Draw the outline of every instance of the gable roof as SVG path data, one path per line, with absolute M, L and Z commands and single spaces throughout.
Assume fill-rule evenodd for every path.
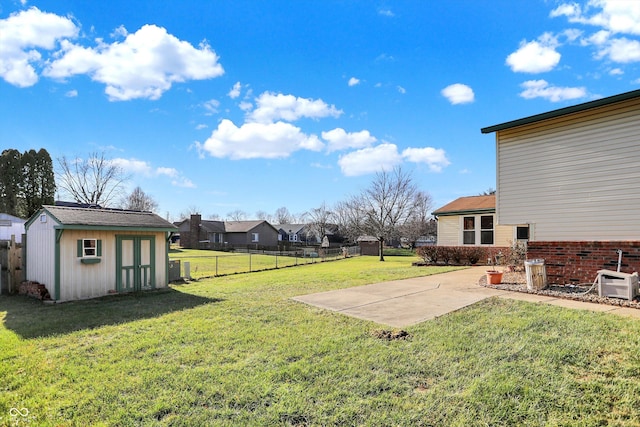
M 302 231 L 306 226 L 306 224 L 280 224 L 273 227 L 279 230 L 278 231 L 282 230 L 284 232 L 288 234 L 290 232 L 296 234 Z
M 176 231 L 177 227 L 155 214 L 150 212 L 131 211 L 111 209 L 80 208 L 76 207 L 43 206 L 43 208 L 33 215 L 27 224 L 27 228 L 44 210 L 59 223 L 59 228 L 70 229 L 110 229 L 114 230 L 141 229 L 157 231 Z
M 248 232 L 263 223 L 267 223 L 270 226 L 275 229 L 275 228 L 265 220 L 255 220 L 251 221 L 224 221 L 225 231 L 228 233 L 236 233 L 234 232 L 241 233 Z
M 461 197 L 453 201 L 438 209 L 432 213 L 434 216 L 445 215 L 454 215 L 476 213 L 486 213 L 495 212 L 496 204 L 496 198 L 494 193 L 493 195 L 473 196 Z
M 515 120 L 492 126 L 486 127 L 481 129 L 482 133 L 486 134 L 534 123 L 549 119 L 584 111 L 591 109 L 609 105 L 619 102 L 636 98 L 640 98 L 640 89 L 632 91 L 580 104 L 559 109 Z

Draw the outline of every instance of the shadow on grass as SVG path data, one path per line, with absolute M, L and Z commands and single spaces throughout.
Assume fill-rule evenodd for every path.
M 221 299 L 209 298 L 193 295 L 169 288 L 160 290 L 109 296 L 88 300 L 70 302 L 49 305 L 37 300 L 23 296 L 0 296 L 0 316 L 5 311 L 4 326 L 26 339 L 64 334 L 72 332 L 156 317 L 173 312 L 189 309 L 202 305 L 224 301 Z

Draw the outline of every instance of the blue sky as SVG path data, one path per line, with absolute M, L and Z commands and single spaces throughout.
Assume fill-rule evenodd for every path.
M 103 152 L 131 174 L 128 190 L 138 185 L 159 203 L 158 214 L 175 219 L 190 207 L 197 207 L 205 217 L 243 210 L 251 220 L 259 210 L 271 213 L 283 206 L 296 215 L 325 203 L 329 206 L 365 188 L 378 171 L 400 167 L 411 172 L 418 186 L 432 195 L 434 209 L 458 197 L 478 194 L 495 186 L 495 158 L 494 135 L 482 135 L 479 128 L 640 88 L 640 2 L 622 0 L 558 1 L 551 0 L 351 1 L 118 1 L 101 2 L 73 0 L 37 1 L 0 0 L 0 148 L 47 149 L 54 160 L 62 156 L 83 158 L 92 152 Z

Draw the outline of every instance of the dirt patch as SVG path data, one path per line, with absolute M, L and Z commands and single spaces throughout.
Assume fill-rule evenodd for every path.
M 409 333 L 403 330 L 375 330 L 370 334 L 374 337 L 380 339 L 389 341 L 394 340 L 402 340 L 407 339 L 411 336 Z

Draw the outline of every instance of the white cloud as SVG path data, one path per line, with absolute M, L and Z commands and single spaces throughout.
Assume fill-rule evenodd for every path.
M 303 149 L 315 151 L 321 150 L 324 145 L 316 135 L 306 135 L 297 127 L 289 123 L 279 121 L 274 123 L 246 123 L 239 127 L 229 120 L 224 118 L 204 143 L 196 143 L 196 147 L 202 152 L 207 152 L 211 156 L 219 158 L 241 159 L 264 158 L 272 159 L 277 158 L 286 158 L 294 152 Z
M 77 36 L 79 29 L 69 18 L 59 16 L 51 13 L 41 12 L 37 7 L 32 7 L 27 10 L 11 14 L 8 18 L 0 20 L 0 77 L 10 84 L 20 87 L 28 87 L 33 85 L 39 80 L 34 64 L 40 61 L 42 56 L 38 49 L 53 50 L 59 41 L 68 38 L 73 38 Z
M 320 99 L 315 100 L 306 98 L 302 98 L 291 95 L 276 94 L 268 92 L 263 92 L 256 100 L 257 108 L 248 115 L 248 120 L 260 123 L 271 123 L 279 120 L 294 121 L 304 117 L 308 118 L 317 119 L 327 117 L 339 117 L 343 112 L 339 110 L 333 105 L 329 105 Z
M 348 86 L 352 87 L 353 86 L 357 85 L 361 82 L 360 81 L 359 79 L 355 77 L 351 77 L 348 82 Z
M 442 169 L 450 164 L 449 160 L 447 159 L 445 150 L 431 147 L 426 147 L 422 148 L 407 148 L 402 153 L 403 158 L 414 163 L 424 163 L 428 165 L 430 170 L 434 172 L 440 172 Z
M 618 68 L 613 68 L 615 69 L 611 69 L 609 72 L 610 75 L 615 76 L 623 75 L 624 73 L 624 71 L 622 69 Z
M 204 124 L 198 124 L 195 128 L 196 130 L 200 130 L 208 128 L 208 125 Z
M 597 58 L 601 58 L 607 56 L 611 61 L 619 63 L 627 63 L 640 61 L 640 42 L 636 40 L 630 40 L 625 38 L 610 39 L 606 44 L 600 47 L 596 56 Z
M 174 168 L 168 167 L 158 167 L 154 169 L 149 162 L 135 159 L 116 158 L 111 160 L 111 163 L 121 167 L 125 172 L 140 175 L 149 178 L 153 178 L 163 176 L 171 179 L 171 183 L 173 186 L 189 188 L 195 188 L 195 184 L 187 178 L 182 175 L 179 171 Z
M 366 129 L 358 132 L 347 133 L 343 128 L 336 128 L 330 131 L 322 132 L 321 137 L 328 142 L 327 152 L 331 152 L 341 150 L 367 147 L 374 143 L 377 139 L 370 134 Z
M 555 50 L 558 45 L 557 39 L 549 33 L 545 33 L 535 41 L 528 42 L 522 41 L 520 45 L 519 49 L 509 55 L 506 60 L 506 64 L 515 72 L 534 73 L 538 73 L 550 71 L 557 66 L 562 56 Z
M 338 163 L 344 176 L 358 176 L 383 171 L 387 171 L 391 170 L 402 162 L 402 158 L 399 153 L 395 144 L 388 143 L 384 143 L 374 147 L 370 147 L 355 151 L 344 155 L 339 158 Z
M 232 99 L 238 98 L 240 96 L 241 92 L 241 84 L 240 82 L 236 82 L 230 91 L 229 90 L 228 96 Z
M 546 99 L 552 102 L 556 102 L 587 97 L 587 90 L 583 87 L 562 87 L 552 86 L 544 80 L 532 80 L 522 83 L 521 85 L 524 89 L 520 94 L 521 97 L 527 99 L 541 98 Z
M 99 40 L 97 48 L 88 48 L 65 41 L 61 42 L 62 50 L 56 59 L 50 63 L 43 74 L 50 77 L 63 79 L 74 75 L 87 74 L 94 80 L 106 84 L 105 92 L 111 101 L 121 101 L 142 98 L 156 100 L 175 83 L 190 80 L 200 80 L 218 77 L 225 72 L 218 62 L 218 57 L 205 42 L 201 43 L 198 49 L 168 33 L 166 29 L 152 25 L 145 25 L 136 32 L 127 35 L 124 41 L 107 44 Z
M 218 113 L 218 107 L 220 106 L 220 102 L 219 101 L 215 99 L 210 100 L 203 103 L 203 106 L 206 111 L 205 115 L 213 115 Z
M 145 161 L 134 159 L 116 158 L 109 161 L 113 164 L 120 167 L 126 172 L 138 174 L 146 176 L 151 176 L 153 170 L 149 163 Z
M 77 97 L 78 95 L 78 91 L 76 90 L 70 90 L 65 93 L 66 98 L 67 97 Z
M 450 103 L 454 105 L 459 104 L 471 103 L 475 101 L 474 94 L 472 88 L 464 84 L 457 83 L 448 86 L 441 91 L 441 93 L 444 97 L 448 99 Z
M 396 15 L 389 9 L 380 9 L 378 12 L 379 15 L 389 17 L 393 17 Z
M 612 32 L 617 33 L 640 35 L 640 2 L 633 0 L 589 0 L 583 8 L 579 5 L 575 3 L 566 3 L 561 5 L 552 11 L 550 15 L 552 17 L 565 16 L 569 22 L 578 23 L 596 26 L 608 29 Z M 595 13 L 589 13 L 594 9 Z
M 253 109 L 253 104 L 249 102 L 245 101 L 241 101 L 239 104 L 239 108 L 243 111 L 248 112 L 252 109 Z
M 406 89 L 403 87 L 398 85 L 397 88 L 398 92 L 402 94 L 406 94 Z

